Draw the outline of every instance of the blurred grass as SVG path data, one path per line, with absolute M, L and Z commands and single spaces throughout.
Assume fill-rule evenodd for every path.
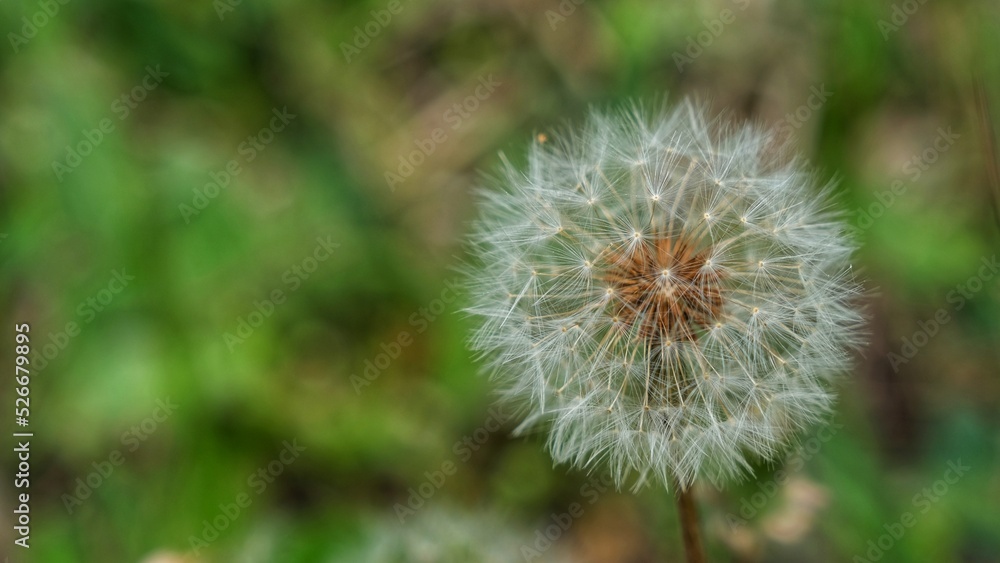
M 812 86 L 824 85 L 834 93 L 792 136 L 824 178 L 839 178 L 838 198 L 853 220 L 898 178 L 908 189 L 863 234 L 858 266 L 872 280 L 873 346 L 841 387 L 840 431 L 796 474 L 826 492 L 813 525 L 789 542 L 776 540 L 767 522 L 793 509 L 784 488 L 743 531 L 708 527 L 712 558 L 751 561 L 848 561 L 911 506 L 915 492 L 939 479 L 949 460 L 961 458 L 974 469 L 885 556 L 887 561 L 997 561 L 1000 519 L 998 333 L 1000 290 L 992 280 L 896 375 L 884 357 L 943 306 L 950 290 L 975 275 L 980 258 L 997 252 L 997 226 L 982 146 L 972 93 L 974 75 L 982 78 L 996 131 L 1000 86 L 999 11 L 993 2 L 928 2 L 885 39 L 877 22 L 891 18 L 893 3 L 856 0 L 716 2 L 668 6 L 646 1 L 585 2 L 552 29 L 548 14 L 559 2 L 410 2 L 348 64 L 341 47 L 387 3 L 242 2 L 220 20 L 211 4 L 123 1 L 65 4 L 27 43 L 0 53 L 0 247 L 5 319 L 31 323 L 37 349 L 73 321 L 81 330 L 33 379 L 32 556 L 8 549 L 13 561 L 139 561 L 155 552 L 186 553 L 193 536 L 294 438 L 308 448 L 201 554 L 204 561 L 327 561 L 357 547 L 369 518 L 392 518 L 394 506 L 453 454 L 453 444 L 485 423 L 492 396 L 462 343 L 469 328 L 458 300 L 419 334 L 409 319 L 440 296 L 462 253 L 460 239 L 473 213 L 469 191 L 501 150 L 520 159 L 526 139 L 581 117 L 590 105 L 695 95 L 736 116 L 774 124 L 806 103 Z M 577 499 L 587 476 L 552 466 L 538 439 L 512 440 L 508 422 L 427 503 L 458 504 L 473 513 L 490 505 L 530 532 Z M 676 558 L 680 547 L 670 497 L 649 489 L 640 495 L 604 496 L 560 544 L 607 560 Z M 63 508 L 63 496 L 116 448 L 127 460 L 71 515 Z M 763 467 L 755 480 L 703 495 L 706 523 L 735 511 L 775 467 Z M 449 136 L 396 190 L 390 190 L 384 175 L 438 126 Z M 222 338 L 277 288 L 288 298 L 232 353 Z M 107 117 L 116 127 L 60 182 L 51 164 Z M 414 342 L 358 395 L 351 379 L 403 330 Z M 153 414 L 156 399 L 170 397 L 180 406 L 137 450 L 126 453 L 121 434 Z M 939 127 L 952 127 L 961 137 L 912 183 L 902 164 L 931 144 Z M 234 158 L 243 170 L 188 223 L 179 209 Z M 251 162 L 238 147 L 284 106 L 298 116 Z M 341 246 L 292 292 L 282 274 L 311 254 L 317 237 L 328 236 Z M 725 8 L 736 18 L 680 73 L 674 59 Z M 149 64 L 169 74 L 124 120 L 114 112 L 113 101 L 140 84 Z M 453 130 L 445 113 L 492 73 L 502 85 Z M 115 269 L 136 278 L 88 323 L 77 307 L 106 287 Z M 4 30 L 17 34 L 37 3 L 0 3 Z M 603 523 L 637 522 L 626 549 Z M 12 546 L 10 513 L 0 539 Z M 0 456 L 5 474 L 12 474 L 12 456 Z

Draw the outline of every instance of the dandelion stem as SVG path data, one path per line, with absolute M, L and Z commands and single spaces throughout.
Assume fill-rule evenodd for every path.
M 690 488 L 685 488 L 675 481 L 676 499 L 681 523 L 683 540 L 687 563 L 706 563 L 707 561 L 702 543 L 698 514 L 693 492 Z

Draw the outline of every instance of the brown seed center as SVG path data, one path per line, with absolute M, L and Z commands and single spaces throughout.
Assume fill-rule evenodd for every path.
M 643 338 L 656 340 L 663 345 L 672 341 L 696 341 L 699 331 L 708 326 L 721 311 L 723 301 L 719 286 L 720 275 L 711 268 L 706 267 L 710 249 L 697 250 L 683 238 L 658 237 L 637 245 L 634 249 L 613 253 L 603 279 L 613 288 L 614 300 L 612 306 L 617 317 L 629 327 L 636 327 Z

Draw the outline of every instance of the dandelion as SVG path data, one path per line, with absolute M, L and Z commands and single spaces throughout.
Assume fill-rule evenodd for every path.
M 363 544 L 333 560 L 334 562 L 359 563 L 522 563 L 527 560 L 541 563 L 568 563 L 574 561 L 566 551 L 554 547 L 543 552 L 534 550 L 536 538 L 527 532 L 512 525 L 499 515 L 489 510 L 472 512 L 453 507 L 433 507 L 413 522 L 402 526 L 395 517 L 371 521 L 362 535 Z
M 729 126 L 708 119 L 700 107 L 686 103 L 651 115 L 638 106 L 613 113 L 594 112 L 583 128 L 533 142 L 523 171 L 504 159 L 493 189 L 483 191 L 481 213 L 471 240 L 476 263 L 469 275 L 470 311 L 482 321 L 470 344 L 480 352 L 506 400 L 521 407 L 526 418 L 517 431 L 548 428 L 548 447 L 555 461 L 584 468 L 607 467 L 620 487 L 633 476 L 636 488 L 651 481 L 676 488 L 682 511 L 694 509 L 686 493 L 699 476 L 717 482 L 748 474 L 753 459 L 774 459 L 805 428 L 821 419 L 831 408 L 830 380 L 848 367 L 851 348 L 859 344 L 862 317 L 851 302 L 860 291 L 848 264 L 854 248 L 828 199 L 831 186 L 821 189 L 797 159 L 787 157 L 768 132 L 752 126 Z

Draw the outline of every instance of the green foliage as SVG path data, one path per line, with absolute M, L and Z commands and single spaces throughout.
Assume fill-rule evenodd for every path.
M 846 561 L 860 555 L 959 457 L 973 467 L 894 547 L 884 561 L 990 560 L 1000 550 L 997 459 L 1000 289 L 994 277 L 957 309 L 948 292 L 976 276 L 981 258 L 997 252 L 997 187 L 989 185 L 982 124 L 972 99 L 979 79 L 993 114 L 986 131 L 1000 127 L 1000 55 L 994 2 L 922 3 L 899 29 L 883 37 L 878 21 L 893 18 L 892 2 L 710 2 L 684 9 L 647 1 L 561 3 L 574 9 L 552 28 L 559 2 L 405 2 L 384 26 L 377 22 L 390 3 L 242 2 L 189 3 L 120 1 L 60 4 L 29 39 L 22 30 L 46 2 L 0 2 L 8 44 L 0 56 L 0 285 L 6 323 L 31 322 L 32 346 L 47 357 L 32 378 L 32 549 L 7 548 L 16 561 L 141 561 L 155 553 L 181 554 L 242 493 L 251 500 L 201 552 L 199 561 L 325 561 L 357 549 L 368 518 L 394 519 L 394 508 L 455 454 L 454 445 L 486 424 L 491 389 L 467 351 L 463 295 L 444 301 L 472 214 L 470 190 L 501 150 L 518 160 L 532 135 L 556 136 L 564 119 L 578 119 L 590 104 L 692 94 L 740 117 L 776 124 L 807 102 L 811 86 L 826 84 L 834 95 L 790 133 L 818 169 L 841 180 L 836 195 L 855 222 L 896 179 L 908 186 L 863 232 L 857 268 L 871 279 L 872 347 L 843 385 L 839 432 L 793 476 L 823 492 L 808 515 L 795 512 L 794 487 L 783 487 L 737 534 L 723 518 L 759 490 L 753 481 L 701 497 L 707 542 L 717 559 Z M 551 467 L 538 439 L 512 440 L 512 418 L 434 491 L 424 505 L 491 506 L 531 534 L 574 501 L 591 477 Z M 638 496 L 602 495 L 559 543 L 581 551 L 673 559 L 680 552 L 668 493 L 652 487 Z M 944 306 L 952 318 L 896 374 L 884 358 Z M 953 127 L 961 137 L 915 180 L 903 166 L 933 143 L 938 127 Z M 65 501 L 117 449 L 125 459 L 69 514 Z M 490 72 L 502 85 L 472 109 L 459 107 Z M 707 29 L 712 39 L 680 72 L 673 57 Z M 307 448 L 293 463 L 274 462 L 293 438 Z M 153 429 L 156 401 L 169 398 L 179 406 Z M 368 26 L 376 31 L 348 62 L 343 51 Z M 121 269 L 135 278 L 121 292 L 102 292 Z M 251 477 L 270 466 L 281 470 L 259 493 Z M 384 173 L 399 173 L 401 157 L 413 170 L 392 190 Z M 271 112 L 285 108 L 296 117 L 278 132 Z M 437 127 L 447 138 L 412 159 Z M 151 89 L 142 81 L 157 64 L 167 75 Z M 339 244 L 322 260 L 316 253 L 318 236 Z M 792 534 L 777 524 L 808 517 L 810 525 Z M 711 31 L 724 8 L 735 14 L 716 37 Z M 606 523 L 633 523 L 635 538 L 622 536 Z M 124 435 L 136 426 L 145 437 L 137 446 Z M 9 451 L 0 458 L 8 476 L 15 465 Z M 12 385 L 3 386 L 4 405 L 13 405 Z M 772 479 L 777 468 L 761 468 L 759 479 Z

